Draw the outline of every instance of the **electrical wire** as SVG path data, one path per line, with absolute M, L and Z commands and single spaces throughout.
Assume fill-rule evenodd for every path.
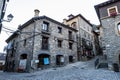
M 14 30 L 4 27 L 1 27 L 8 30 L 14 32 Z
M 14 33 L 14 31 L 10 31 L 6 30 L 3 29 L 2 31 L 9 33 Z

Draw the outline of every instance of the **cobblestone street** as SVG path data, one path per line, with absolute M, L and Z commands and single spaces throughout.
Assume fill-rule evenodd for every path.
M 105 69 L 95 69 L 93 65 L 94 63 L 92 62 L 94 62 L 92 59 L 91 61 L 83 62 L 78 62 L 71 64 L 68 65 L 64 67 L 58 68 L 55 69 L 55 68 L 48 69 L 34 72 L 35 73 L 14 73 L 2 72 L 1 70 L 0 75 L 0 80 L 120 80 L 119 73 L 120 75 L 120 72 L 116 73 L 116 72 Z

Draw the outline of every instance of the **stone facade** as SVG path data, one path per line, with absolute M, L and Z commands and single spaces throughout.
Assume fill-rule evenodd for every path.
M 35 70 L 42 69 L 50 67 L 54 67 L 67 65 L 69 63 L 78 61 L 77 60 L 77 47 L 76 34 L 77 30 L 65 25 L 50 18 L 45 16 L 36 16 L 24 24 L 19 26 L 18 28 L 19 30 L 7 39 L 8 44 L 12 42 L 13 46 L 10 46 L 13 48 L 8 49 L 8 55 L 13 54 L 15 55 L 13 56 L 12 56 L 14 61 L 12 65 L 15 67 L 11 68 L 13 71 L 23 71 L 30 72 Z M 9 64 L 10 61 L 6 60 L 7 64 Z M 10 69 L 8 66 L 8 70 L 6 69 L 6 71 L 10 71 L 9 70 Z M 12 57 L 7 57 L 10 58 Z M 16 37 L 15 35 L 16 33 Z
M 93 39 L 95 51 L 93 51 L 97 54 L 95 55 L 102 55 L 103 54 L 101 44 L 101 34 L 102 36 L 101 32 L 102 34 L 101 30 L 101 26 L 99 25 L 93 25 L 93 31 L 92 29 L 93 34 L 94 38 L 93 36 L 94 39 Z
M 107 60 L 109 65 L 113 65 L 111 64 L 116 63 L 120 64 L 120 45 L 119 40 L 120 42 L 120 37 L 118 29 L 118 25 L 120 22 L 120 1 L 118 0 L 112 0 L 105 2 L 95 6 L 95 8 L 97 12 L 98 16 L 102 26 L 102 31 L 103 29 L 101 38 L 102 40 L 103 54 L 107 56 Z M 114 8 L 116 10 L 115 15 L 112 15 L 112 12 L 111 14 L 109 10 L 112 8 Z
M 93 25 L 80 14 L 79 14 L 75 16 L 71 14 L 70 16 L 69 14 L 69 19 L 67 20 L 68 19 L 65 20 L 64 18 L 64 24 L 69 25 L 69 26 L 78 30 L 77 34 L 77 38 L 78 46 L 77 44 L 78 48 L 78 59 L 80 60 L 87 60 L 85 59 L 86 58 L 82 59 L 82 57 L 88 57 L 88 59 L 94 56 L 93 55 L 93 54 L 96 55 L 94 43 L 93 36 L 94 32 L 93 34 L 92 31 Z
M 103 32 L 103 36 L 102 41 L 103 47 L 104 45 L 106 49 L 104 50 L 104 54 L 106 54 L 108 58 L 109 62 L 115 63 L 116 61 L 118 64 L 119 60 L 119 58 L 118 60 L 119 56 L 120 52 L 119 54 L 120 46 L 120 42 L 119 44 L 120 39 L 117 29 L 117 24 L 118 24 L 120 20 L 120 16 L 119 15 L 114 18 L 108 18 L 100 21 L 102 21 L 103 29 L 104 27 Z

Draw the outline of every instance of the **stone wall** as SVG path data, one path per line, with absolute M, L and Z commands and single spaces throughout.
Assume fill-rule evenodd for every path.
M 27 71 L 30 71 L 31 67 L 35 69 L 37 69 L 37 63 L 36 65 L 35 60 L 38 60 L 38 55 L 41 54 L 46 53 L 44 54 L 49 54 L 50 56 L 50 65 L 52 66 L 56 65 L 56 55 L 63 55 L 65 59 L 65 65 L 69 63 L 69 55 L 73 56 L 74 57 L 74 61 L 77 61 L 77 49 L 76 36 L 76 32 L 71 30 L 68 28 L 65 27 L 57 24 L 45 19 L 40 19 L 42 20 L 37 20 L 31 24 L 21 30 L 21 34 L 18 37 L 16 53 L 15 60 L 16 58 L 16 64 L 15 62 L 16 66 L 15 65 L 16 69 L 19 65 L 20 57 L 20 55 L 25 54 L 27 54 Z M 49 50 L 41 50 L 42 38 L 42 36 L 46 36 L 49 37 Z M 69 30 L 72 31 L 73 36 L 74 38 L 73 44 L 73 48 L 74 49 L 70 50 L 69 47 L 68 32 Z M 42 27 L 43 21 L 45 21 L 49 23 L 49 33 L 51 34 L 43 34 L 42 31 Z M 62 40 L 62 47 L 60 48 L 57 47 L 57 41 L 58 39 Z M 58 33 L 58 27 L 61 27 L 62 29 L 62 34 Z M 33 63 L 30 62 L 33 61 Z
M 120 35 L 118 33 L 117 29 L 117 25 L 120 21 L 120 15 L 119 15 L 115 17 L 111 17 L 101 20 L 103 29 L 103 33 L 102 42 L 103 46 L 105 46 L 105 50 L 103 50 L 104 54 L 107 54 L 108 62 L 112 63 L 111 62 L 113 63 L 118 62 L 120 62 L 118 60 L 118 56 L 120 53 L 120 51 L 118 54 L 118 52 L 120 49 Z

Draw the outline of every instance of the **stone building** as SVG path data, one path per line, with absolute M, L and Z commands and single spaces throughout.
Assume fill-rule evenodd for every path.
M 55 67 L 67 65 L 68 63 L 72 63 L 77 61 L 77 47 L 76 34 L 77 30 L 73 28 L 63 24 L 46 16 L 39 16 L 39 10 L 35 10 L 35 17 L 34 17 L 22 25 L 19 25 L 18 30 L 11 35 L 6 41 L 8 44 L 7 57 L 6 62 L 6 66 L 5 71 L 23 71 L 30 72 L 35 70 L 47 68 L 51 67 Z
M 92 29 L 93 25 L 86 19 L 80 14 L 79 14 L 75 16 L 71 14 L 72 15 L 67 16 L 70 17 L 68 19 L 64 19 L 63 22 L 65 25 L 69 25 L 70 27 L 78 30 L 77 35 L 77 43 L 78 41 L 77 50 L 78 60 L 84 60 L 92 58 L 94 54 L 97 54 L 93 51 L 95 51 L 95 49 L 93 37 Z
M 105 55 L 108 63 L 108 67 L 110 68 L 113 63 L 115 63 L 120 64 L 120 0 L 111 0 L 104 2 L 100 4 L 96 5 L 95 6 L 96 11 L 102 27 L 101 27 L 103 31 L 102 32 L 102 37 L 101 35 L 102 41 L 103 55 Z
M 103 54 L 101 44 L 101 26 L 99 25 L 94 25 L 93 23 L 92 33 L 93 31 L 93 40 L 95 49 L 94 53 L 95 51 L 96 55 L 102 55 Z

